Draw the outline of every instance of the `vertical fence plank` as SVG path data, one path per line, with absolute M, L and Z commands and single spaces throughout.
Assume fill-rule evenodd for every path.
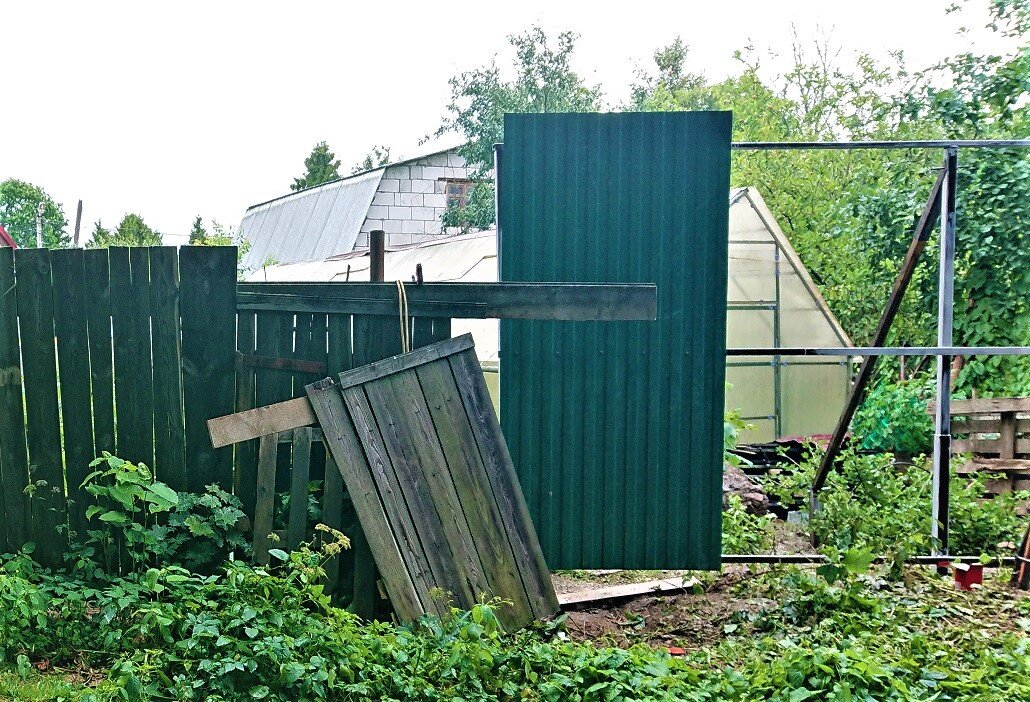
M 17 294 L 15 279 L 14 249 L 0 247 L 0 545 L 4 550 L 20 548 L 28 539 L 28 506 L 24 491 L 28 481 L 28 459 L 25 435 L 25 419 L 22 390 L 22 377 L 19 348 Z
M 287 543 L 290 549 L 296 549 L 305 538 L 307 525 L 307 513 L 308 489 L 311 455 L 311 443 L 312 433 L 310 427 L 302 427 L 293 430 L 291 486 L 290 495 L 290 507 L 287 528 Z
M 180 250 L 180 307 L 182 330 L 182 358 L 186 445 L 186 462 L 190 470 L 188 489 L 199 492 L 205 484 L 216 483 L 226 489 L 232 489 L 232 447 L 212 448 L 206 425 L 206 420 L 232 413 L 235 397 L 234 363 L 235 359 L 236 271 L 237 247 L 184 246 Z
M 83 253 L 81 249 L 54 250 L 51 254 L 51 265 L 53 277 L 54 317 L 60 379 L 60 391 L 69 518 L 71 529 L 81 536 L 85 533 L 86 522 L 85 513 L 91 496 L 80 486 L 88 472 L 94 449 L 91 415 L 91 399 L 86 307 L 89 301 L 86 295 L 84 274 Z
M 110 312 L 110 280 L 109 253 L 107 249 L 93 249 L 83 251 L 85 296 L 87 301 L 86 312 L 89 340 L 90 369 L 92 393 L 92 411 L 94 431 L 94 453 L 97 457 L 105 451 L 114 453 L 116 449 L 115 434 L 113 368 L 112 335 Z
M 325 522 L 330 526 L 342 530 L 353 542 L 356 531 L 360 530 L 351 497 L 347 491 L 337 467 L 327 449 L 326 478 L 323 502 L 327 511 L 323 513 L 326 520 L 331 518 L 335 523 Z M 333 377 L 352 367 L 352 319 L 350 315 L 334 314 L 327 317 L 327 376 Z M 330 586 L 339 601 L 350 601 L 353 596 L 355 551 L 351 548 L 346 550 L 334 561 L 327 564 Z M 339 501 L 338 505 L 332 504 Z
M 256 497 L 257 465 L 257 440 L 252 440 L 235 444 L 234 494 L 241 500 L 245 513 L 253 522 Z M 236 371 L 236 398 L 235 411 L 239 412 L 255 408 L 255 368 L 239 365 Z M 252 312 L 240 311 L 237 315 L 236 343 L 238 352 L 244 355 L 251 355 L 255 354 L 256 334 L 256 315 Z
M 182 408 L 181 354 L 179 321 L 177 252 L 175 247 L 153 247 L 149 249 L 150 267 L 150 297 L 154 398 L 155 465 L 159 479 L 177 491 L 187 490 L 184 423 Z
M 18 313 L 21 333 L 26 409 L 29 420 L 27 430 L 30 481 L 35 484 L 31 498 L 32 540 L 37 543 L 36 559 L 44 565 L 57 565 L 65 549 L 65 535 L 60 527 L 67 522 L 62 461 L 53 312 L 53 297 L 49 249 L 21 249 L 16 252 Z
M 279 434 L 274 433 L 260 437 L 259 445 L 256 492 L 257 498 L 253 526 L 253 557 L 255 562 L 263 564 L 268 562 L 270 543 L 269 537 L 273 529 L 276 469 Z
M 118 455 L 124 459 L 154 467 L 154 443 L 153 426 L 154 408 L 150 334 L 149 259 L 147 249 L 140 247 L 114 247 L 110 250 L 112 319 L 113 323 L 115 394 L 117 425 L 116 431 Z
M 443 318 L 433 318 L 432 323 L 432 332 L 431 343 L 433 343 L 451 338 L 452 333 L 451 328 L 451 318 L 441 317 Z
M 256 354 L 276 358 L 283 358 L 291 356 L 293 351 L 293 313 L 263 312 L 257 315 Z M 257 399 L 257 406 L 263 406 L 293 398 L 291 376 L 288 371 L 272 369 L 260 369 L 256 371 Z

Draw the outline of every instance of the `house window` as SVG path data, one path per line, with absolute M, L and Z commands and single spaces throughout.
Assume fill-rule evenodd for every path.
M 467 206 L 469 194 L 475 183 L 470 180 L 445 180 L 446 205 L 448 209 L 453 209 Z

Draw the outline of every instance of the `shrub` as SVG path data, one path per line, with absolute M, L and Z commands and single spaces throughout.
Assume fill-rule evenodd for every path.
M 852 434 L 861 438 L 860 446 L 864 449 L 916 455 L 925 454 L 932 450 L 933 421 L 927 410 L 927 404 L 934 396 L 933 379 L 920 378 L 894 383 L 882 382 L 874 386 L 865 398 L 852 423 Z

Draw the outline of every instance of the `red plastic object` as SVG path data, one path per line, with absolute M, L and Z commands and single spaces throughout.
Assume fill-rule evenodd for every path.
M 954 569 L 954 577 L 957 587 L 961 590 L 971 590 L 973 585 L 982 585 L 983 581 L 983 565 L 979 564 L 955 564 Z
M 670 655 L 676 656 L 680 656 L 685 655 L 686 651 L 685 649 L 680 647 L 670 646 L 667 650 Z

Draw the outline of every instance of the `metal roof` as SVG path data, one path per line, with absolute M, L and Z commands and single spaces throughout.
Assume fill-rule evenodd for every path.
M 14 240 L 8 233 L 2 225 L 0 225 L 0 247 L 5 247 L 14 249 L 18 248 L 17 244 Z
M 241 234 L 252 246 L 243 258 L 243 267 L 254 270 L 269 261 L 286 264 L 304 261 L 321 261 L 330 255 L 352 251 L 385 169 L 381 168 L 305 190 L 254 206 L 248 209 L 240 226 Z

